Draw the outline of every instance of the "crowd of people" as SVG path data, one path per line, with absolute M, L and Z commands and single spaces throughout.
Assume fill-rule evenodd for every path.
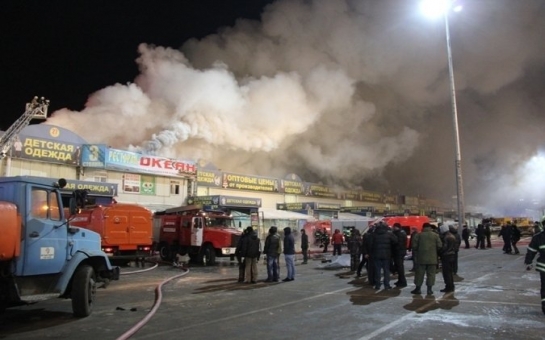
M 257 264 L 262 254 L 266 257 L 267 275 L 265 282 L 280 282 L 280 269 L 279 262 L 281 254 L 284 254 L 284 258 L 286 269 L 286 277 L 281 281 L 286 282 L 295 280 L 295 240 L 292 234 L 291 228 L 287 227 L 283 229 L 284 237 L 280 237 L 277 226 L 271 226 L 264 243 L 263 249 L 261 249 L 261 242 L 254 228 L 250 226 L 245 229 L 238 242 L 235 253 L 238 262 L 239 270 L 238 282 L 253 284 L 257 283 L 258 268 Z M 303 264 L 306 264 L 308 259 L 308 238 L 304 230 L 301 231 L 301 248 L 304 259 Z
M 351 266 L 352 269 L 356 268 L 356 277 L 361 277 L 363 268 L 366 267 L 368 283 L 378 290 L 383 284 L 384 290 L 392 289 L 390 282 L 391 274 L 397 275 L 397 280 L 394 284 L 397 288 L 402 288 L 408 285 L 405 273 L 404 261 L 409 249 L 411 253 L 413 268 L 409 270 L 415 272 L 415 288 L 411 293 L 416 294 L 421 294 L 421 287 L 426 277 L 427 294 L 433 294 L 432 288 L 435 284 L 436 269 L 441 268 L 445 285 L 441 292 L 454 292 L 454 276 L 457 272 L 457 261 L 459 248 L 462 240 L 455 227 L 451 227 L 439 224 L 439 228 L 425 222 L 420 233 L 416 228 L 412 228 L 410 238 L 398 222 L 391 229 L 386 223 L 380 222 L 372 226 L 363 236 L 355 232 L 349 245 L 352 261 L 356 261 L 361 257 L 362 261 L 358 264 Z
M 391 228 L 383 221 L 370 226 L 363 236 L 358 229 L 353 229 L 350 236 L 345 238 L 339 229 L 335 230 L 330 240 L 320 239 L 325 252 L 330 242 L 333 246 L 333 255 L 342 255 L 342 245 L 346 244 L 350 255 L 350 268 L 358 278 L 362 276 L 362 270 L 366 269 L 368 283 L 378 290 L 383 286 L 385 290 L 393 289 L 390 283 L 391 274 L 397 275 L 397 281 L 393 284 L 400 289 L 408 286 L 404 264 L 408 251 L 410 251 L 413 265 L 409 271 L 414 272 L 414 288 L 411 294 L 422 294 L 422 287 L 425 282 L 427 295 L 434 295 L 433 288 L 436 284 L 436 273 L 440 270 L 445 286 L 439 291 L 446 293 L 455 292 L 454 276 L 458 273 L 458 252 L 463 241 L 466 249 L 469 248 L 470 230 L 464 225 L 460 236 L 456 227 L 444 225 L 440 223 L 436 226 L 425 222 L 419 232 L 417 228 L 412 228 L 410 237 L 398 222 Z M 283 253 L 287 276 L 281 281 L 288 282 L 295 280 L 295 241 L 290 227 L 283 228 L 283 238 L 279 235 L 277 226 L 271 226 L 265 240 L 263 250 L 256 231 L 250 226 L 244 232 L 238 243 L 235 254 L 239 263 L 239 282 L 257 283 L 258 265 L 261 255 L 266 256 L 267 277 L 265 282 L 280 282 L 279 258 Z M 542 231 L 541 223 L 537 222 L 524 262 L 528 270 L 532 269 L 535 256 L 539 254 L 536 264 L 536 270 L 540 273 L 542 310 L 545 314 L 545 235 Z M 501 228 L 498 235 L 503 241 L 503 254 L 520 254 L 517 244 L 521 237 L 520 231 L 514 223 L 508 223 Z M 478 224 L 475 233 L 476 240 L 475 249 L 492 248 L 490 224 Z M 301 252 L 303 256 L 303 265 L 308 263 L 309 239 L 304 228 L 301 232 Z M 325 231 L 320 234 L 327 235 Z

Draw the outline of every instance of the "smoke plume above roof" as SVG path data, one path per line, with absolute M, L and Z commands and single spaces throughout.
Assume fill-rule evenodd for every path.
M 288 173 L 297 173 L 305 180 L 381 191 L 449 200 L 455 192 L 454 151 L 444 27 L 441 21 L 430 21 L 419 15 L 417 1 L 391 0 L 375 1 L 281 0 L 267 6 L 260 21 L 241 20 L 201 40 L 190 40 L 178 49 L 143 43 L 138 47 L 140 75 L 130 84 L 115 84 L 91 94 L 83 111 L 58 110 L 48 122 L 74 131 L 89 141 L 181 159 L 205 159 L 227 171 L 283 177 Z M 505 198 L 543 199 L 542 194 L 524 181 L 516 181 L 527 161 L 537 154 L 544 141 L 543 126 L 545 41 L 544 0 L 483 0 L 467 2 L 463 12 L 450 15 L 450 20 L 466 202 L 496 208 L 506 205 Z

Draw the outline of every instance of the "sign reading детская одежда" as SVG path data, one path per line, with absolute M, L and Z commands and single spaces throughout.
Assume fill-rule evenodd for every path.
M 106 168 L 109 168 L 140 173 L 144 173 L 169 176 L 175 176 L 179 177 L 188 175 L 192 176 L 196 175 L 197 169 L 195 162 L 183 160 L 174 160 L 167 158 L 155 156 L 145 155 L 133 152 L 114 149 L 107 149 L 107 154 L 105 158 L 105 162 Z

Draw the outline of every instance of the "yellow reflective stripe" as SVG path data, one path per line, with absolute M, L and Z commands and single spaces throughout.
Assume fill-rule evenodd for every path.
M 539 248 L 540 249 L 545 249 L 545 243 L 544 245 L 540 245 Z
M 529 245 L 527 248 L 528 250 L 533 252 L 537 252 L 537 250 L 533 248 L 532 249 Z

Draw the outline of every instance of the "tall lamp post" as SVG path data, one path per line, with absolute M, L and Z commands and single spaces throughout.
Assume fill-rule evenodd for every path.
M 448 15 L 451 10 L 456 12 L 461 10 L 461 6 L 454 6 L 454 0 L 422 0 L 420 3 L 420 7 L 425 14 L 429 16 L 443 16 L 445 24 L 445 30 L 448 62 L 452 117 L 454 132 L 455 156 L 455 172 L 456 176 L 457 204 L 458 226 L 460 230 L 465 223 L 464 200 L 463 182 L 462 178 L 461 157 L 460 145 L 459 128 L 457 110 L 455 85 L 453 67 L 452 56 L 449 27 Z

